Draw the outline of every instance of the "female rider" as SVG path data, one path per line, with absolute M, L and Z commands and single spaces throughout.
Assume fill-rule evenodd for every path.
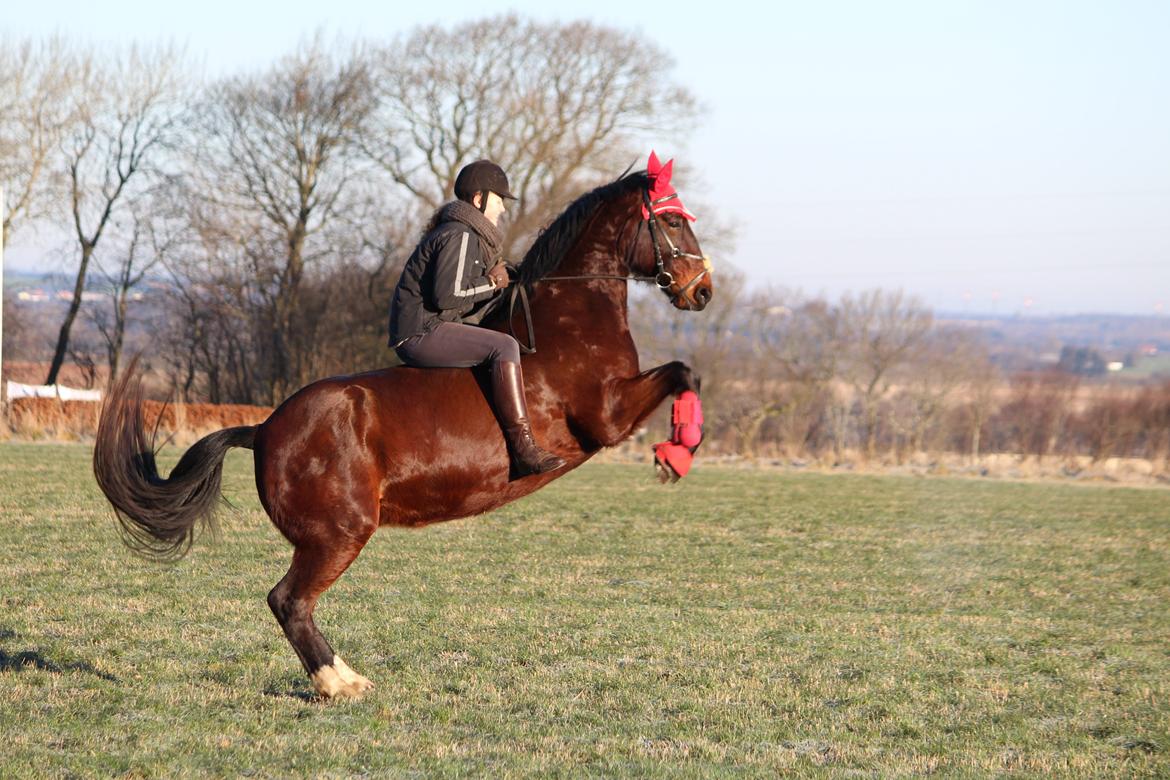
M 504 237 L 497 224 L 505 209 L 505 199 L 515 200 L 503 169 L 491 161 L 481 160 L 463 167 L 453 187 L 457 199 L 441 207 L 432 218 L 424 235 L 406 263 L 390 306 L 390 344 L 405 364 L 418 367 L 472 367 L 489 361 L 493 401 L 517 475 L 545 473 L 565 465 L 562 459 L 535 444 L 528 419 L 518 345 L 511 335 L 462 323 L 462 319 L 479 302 L 492 297 L 510 284 L 506 268 L 499 256 Z

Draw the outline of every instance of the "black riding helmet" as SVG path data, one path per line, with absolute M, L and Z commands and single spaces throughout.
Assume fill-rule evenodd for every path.
M 511 193 L 507 176 L 500 166 L 489 160 L 480 160 L 471 163 L 462 168 L 457 176 L 454 186 L 454 193 L 459 199 L 470 202 L 476 192 L 494 192 L 502 198 L 516 200 L 516 196 Z M 481 204 L 481 209 L 486 208 L 486 196 Z

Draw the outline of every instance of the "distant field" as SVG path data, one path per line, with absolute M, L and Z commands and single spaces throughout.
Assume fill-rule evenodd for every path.
M 1170 354 L 1163 354 L 1152 357 L 1144 357 L 1138 360 L 1134 366 L 1127 368 L 1122 372 L 1122 376 L 1143 378 L 1147 379 L 1157 377 L 1170 377 Z
M 493 515 L 417 531 L 383 530 L 321 604 L 318 622 L 345 659 L 379 686 L 361 703 L 319 703 L 263 600 L 286 567 L 290 550 L 257 506 L 247 452 L 229 455 L 223 540 L 168 568 L 138 560 L 123 548 L 90 474 L 88 447 L 6 443 L 0 449 L 0 777 L 83 776 L 671 776 L 918 776 L 923 774 L 1117 777 L 1170 776 L 1170 491 L 939 479 L 772 473 L 699 466 L 678 486 L 658 487 L 648 466 L 592 465 Z

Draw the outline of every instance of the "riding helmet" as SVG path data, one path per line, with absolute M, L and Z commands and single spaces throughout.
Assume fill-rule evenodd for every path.
M 462 168 L 457 177 L 454 186 L 454 192 L 457 198 L 469 201 L 476 192 L 489 191 L 507 199 L 518 199 L 510 192 L 508 179 L 502 168 L 491 160 L 480 160 L 471 163 Z

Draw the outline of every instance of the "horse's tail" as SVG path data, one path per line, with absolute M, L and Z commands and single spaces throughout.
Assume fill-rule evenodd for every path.
M 148 438 L 142 414 L 142 389 L 135 358 L 110 392 L 103 406 L 98 426 L 94 451 L 94 473 L 100 488 L 115 509 L 123 541 L 137 553 L 159 560 L 174 561 L 186 554 L 192 545 L 197 524 L 213 535 L 218 534 L 213 513 L 220 493 L 223 458 L 230 447 L 252 448 L 257 426 L 227 428 L 204 437 L 187 450 L 166 480 L 159 476 L 155 460 L 154 435 Z

